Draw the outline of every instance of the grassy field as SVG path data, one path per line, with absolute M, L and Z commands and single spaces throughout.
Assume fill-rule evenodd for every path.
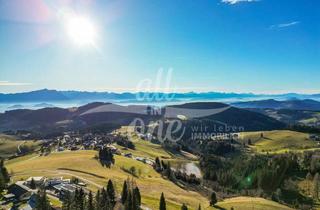
M 251 209 L 258 210 L 288 210 L 292 209 L 288 207 L 272 201 L 261 198 L 253 197 L 237 197 L 235 198 L 225 199 L 224 201 L 220 202 L 217 203 L 217 207 L 221 207 L 219 208 L 207 208 L 210 209 L 228 209 L 228 210 L 232 207 L 236 210 L 247 210 Z
M 26 146 L 32 149 L 36 148 L 38 145 L 38 143 L 33 141 L 28 141 L 18 140 L 11 136 L 0 134 L 0 157 L 8 157 L 13 155 L 17 153 L 19 144 L 21 146 Z
M 163 148 L 159 145 L 148 142 L 150 141 L 138 140 L 134 140 L 134 144 L 136 148 L 135 150 L 127 149 L 126 149 L 121 146 L 115 145 L 121 152 L 126 153 L 131 153 L 135 156 L 139 156 L 146 157 L 153 159 L 154 159 L 157 157 L 161 157 L 167 159 L 173 158 L 172 154 L 169 153 L 163 150 Z
M 263 210 L 280 209 L 290 209 L 277 203 L 260 198 L 237 197 L 218 202 L 217 207 L 209 207 L 209 202 L 207 198 L 194 191 L 183 189 L 163 177 L 150 166 L 130 158 L 115 155 L 115 165 L 110 168 L 102 167 L 100 163 L 95 159 L 97 152 L 89 150 L 74 151 L 54 152 L 47 156 L 40 156 L 37 154 L 32 154 L 6 161 L 6 166 L 12 175 L 12 181 L 22 180 L 32 176 L 58 177 L 62 176 L 66 178 L 76 177 L 87 183 L 90 190 L 94 191 L 105 186 L 109 178 L 114 181 L 117 193 L 120 194 L 122 187 L 123 181 L 129 178 L 134 180 L 141 192 L 142 196 L 142 205 L 154 209 L 158 209 L 160 194 L 164 192 L 167 203 L 167 209 L 172 210 L 180 210 L 183 202 L 191 209 L 197 209 L 199 204 L 205 209 L 211 210 L 218 209 L 229 209 L 233 207 L 238 210 L 247 209 L 259 209 Z M 175 164 L 185 163 L 191 160 L 180 155 L 179 156 L 166 152 L 161 146 L 135 138 L 133 140 L 136 146 L 136 150 L 125 149 L 117 146 L 125 153 L 131 153 L 136 156 L 148 157 L 152 159 L 156 157 L 160 157 L 171 161 Z M 121 168 L 129 168 L 132 166 L 136 167 L 138 177 L 133 177 Z M 50 201 L 57 206 L 61 205 L 56 199 L 50 198 Z
M 309 135 L 304 133 L 285 130 L 275 130 L 277 131 L 245 132 L 241 133 L 240 137 L 240 141 L 247 143 L 250 138 L 253 145 L 251 147 L 255 152 L 262 153 L 266 152 L 273 153 L 282 153 L 291 151 L 296 152 L 307 150 L 312 150 L 320 148 L 317 144 L 318 143 L 309 139 Z M 263 134 L 263 136 L 260 135 Z
M 102 167 L 94 157 L 97 153 L 94 151 L 68 151 L 70 152 L 53 153 L 47 156 L 35 156 L 28 158 L 23 157 L 5 162 L 9 171 L 13 172 L 13 181 L 27 178 L 31 176 L 48 176 L 46 177 L 59 176 L 70 177 L 75 176 L 88 183 L 91 190 L 95 190 L 106 185 L 108 179 L 112 179 L 115 183 L 117 192 L 121 193 L 122 184 L 128 177 L 132 177 L 121 169 L 122 166 L 128 167 L 135 166 L 142 174 L 137 178 L 133 178 L 139 187 L 141 191 L 143 205 L 157 210 L 159 203 L 160 193 L 163 191 L 167 200 L 168 209 L 173 210 L 177 210 L 181 208 L 181 204 L 186 203 L 192 209 L 196 209 L 201 202 L 203 209 L 216 209 L 209 206 L 208 199 L 195 192 L 182 189 L 171 182 L 163 178 L 149 166 L 129 158 L 121 156 L 115 156 L 116 164 L 110 169 Z M 277 203 L 260 198 L 249 198 L 241 197 L 226 200 L 217 204 L 220 207 L 230 209 L 232 206 L 236 209 L 246 209 L 250 208 L 267 210 L 276 209 L 290 209 Z
M 154 159 L 157 157 L 174 161 L 195 161 L 199 158 L 190 153 L 184 152 L 179 153 L 179 154 L 175 153 L 175 154 L 164 150 L 161 145 L 157 144 L 154 144 L 148 141 L 142 140 L 135 134 L 133 128 L 128 126 L 124 126 L 116 131 L 124 135 L 128 135 L 130 136 L 130 140 L 134 142 L 136 148 L 135 150 L 125 149 L 124 148 L 120 146 L 115 146 L 119 149 L 124 153 L 131 153 L 135 156 L 139 156 L 148 157 Z
M 168 202 L 169 209 L 178 209 L 183 202 L 194 208 L 200 203 L 204 203 L 204 206 L 208 206 L 208 200 L 196 192 L 189 191 L 182 189 L 171 182 L 161 177 L 158 173 L 154 171 L 152 167 L 132 159 L 121 156 L 115 156 L 116 164 L 110 169 L 102 167 L 98 161 L 94 157 L 97 153 L 94 151 L 75 151 L 69 152 L 53 153 L 47 156 L 37 157 L 32 157 L 28 159 L 23 158 L 21 161 L 13 160 L 8 161 L 6 165 L 9 171 L 13 172 L 13 181 L 27 178 L 31 176 L 45 176 L 49 177 L 56 176 L 62 176 L 67 177 L 76 176 L 88 183 L 91 190 L 95 190 L 106 185 L 108 179 L 111 179 L 115 182 L 118 193 L 120 193 L 123 182 L 126 179 L 131 176 L 120 168 L 123 167 L 130 168 L 131 166 L 135 166 L 140 175 L 139 177 L 134 179 L 141 191 L 143 204 L 153 209 L 157 208 L 161 192 L 164 192 Z

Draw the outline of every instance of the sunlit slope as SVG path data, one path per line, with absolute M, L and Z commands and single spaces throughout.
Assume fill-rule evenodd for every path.
M 208 206 L 208 202 L 206 198 L 195 192 L 182 189 L 171 182 L 161 177 L 161 175 L 154 171 L 152 167 L 148 165 L 129 158 L 121 156 L 115 156 L 116 164 L 109 169 L 101 166 L 99 162 L 95 159 L 96 151 L 76 151 L 72 152 L 68 152 L 54 153 L 44 157 L 32 157 L 28 159 L 22 158 L 20 162 L 16 160 L 7 162 L 7 167 L 9 171 L 13 172 L 13 179 L 14 181 L 33 176 L 62 176 L 67 177 L 76 176 L 82 179 L 89 184 L 89 187 L 93 190 L 106 185 L 107 180 L 111 179 L 115 181 L 118 192 L 119 194 L 124 180 L 132 176 L 124 171 L 120 167 L 130 168 L 131 166 L 135 166 L 140 175 L 139 177 L 134 179 L 141 191 L 143 204 L 153 209 L 157 209 L 161 192 L 163 191 L 168 201 L 169 209 L 179 209 L 181 204 L 185 203 L 194 209 L 200 202 Z
M 6 135 L 0 134 L 0 157 L 7 157 L 16 154 L 19 150 L 19 146 L 24 147 L 26 146 L 31 149 L 35 149 L 38 145 L 38 143 L 33 141 L 29 141 L 17 140 L 15 137 Z
M 252 145 L 252 149 L 257 152 L 263 152 L 280 153 L 290 151 L 301 151 L 309 149 L 317 149 L 319 145 L 315 141 L 310 139 L 308 134 L 293 131 L 285 130 L 274 130 L 276 131 L 247 132 L 241 133 L 240 138 L 241 141 L 247 143 L 250 138 Z
M 292 209 L 288 207 L 280 204 L 276 202 L 256 197 L 257 198 L 251 197 L 244 197 L 240 196 L 242 197 L 238 197 L 227 199 L 223 200 L 225 201 L 219 202 L 217 204 L 217 208 L 210 207 L 209 209 L 211 210 L 216 209 L 226 209 L 228 210 L 232 208 L 232 207 L 236 210 L 247 210 L 251 209 L 258 210 L 288 210 Z

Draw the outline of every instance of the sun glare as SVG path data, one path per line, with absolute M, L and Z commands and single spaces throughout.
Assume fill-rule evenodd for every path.
M 82 46 L 94 45 L 94 43 L 97 34 L 96 29 L 94 25 L 88 18 L 77 16 L 73 17 L 71 17 L 67 19 L 66 23 L 66 27 L 67 33 L 71 40 L 77 44 L 77 45 Z

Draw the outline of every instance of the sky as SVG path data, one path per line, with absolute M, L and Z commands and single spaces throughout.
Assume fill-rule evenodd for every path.
M 135 0 L 0 0 L 0 92 L 5 93 L 21 92 L 42 89 L 125 92 L 148 91 L 175 92 L 205 92 L 210 91 L 251 93 L 286 93 L 290 92 L 307 93 L 320 93 L 320 0 Z M 82 23 L 75 30 L 70 24 L 73 17 L 80 17 L 88 22 L 89 27 Z

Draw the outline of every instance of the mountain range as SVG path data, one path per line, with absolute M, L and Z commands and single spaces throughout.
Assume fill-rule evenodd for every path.
M 172 93 L 140 92 L 136 93 L 128 92 L 123 93 L 105 92 L 72 91 L 61 91 L 55 90 L 43 89 L 29 92 L 15 93 L 7 93 L 9 94 L 0 93 L 0 103 L 10 103 L 37 102 L 54 102 L 61 101 L 65 102 L 70 101 L 84 101 L 88 103 L 96 101 L 103 101 L 120 100 L 137 101 L 141 100 L 150 102 L 155 101 L 167 101 L 169 97 L 172 100 L 180 101 L 187 100 L 201 100 L 228 99 L 247 99 L 264 98 L 287 99 L 293 98 L 302 99 L 311 98 L 316 99 L 320 99 L 320 94 L 303 94 L 291 93 L 285 94 L 271 95 L 247 93 L 234 93 L 212 92 L 207 92 L 197 93 L 193 92 L 183 93 Z

